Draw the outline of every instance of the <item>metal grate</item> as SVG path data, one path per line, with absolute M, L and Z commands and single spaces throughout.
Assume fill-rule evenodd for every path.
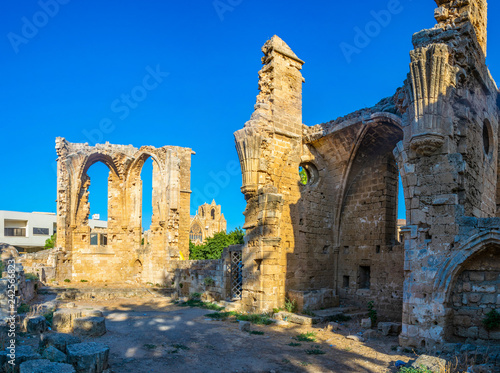
M 242 295 L 242 266 L 243 268 L 242 259 L 242 252 L 240 251 L 230 252 L 231 256 L 231 264 L 230 269 L 231 273 L 231 295 L 233 299 L 241 299 Z

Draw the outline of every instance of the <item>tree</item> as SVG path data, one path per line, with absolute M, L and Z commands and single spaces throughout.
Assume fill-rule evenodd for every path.
M 56 233 L 54 233 L 50 238 L 45 241 L 44 249 L 50 249 L 54 248 L 56 241 Z
M 223 232 L 217 232 L 214 236 L 206 239 L 206 244 L 196 245 L 190 241 L 189 246 L 190 251 L 189 258 L 191 260 L 205 260 L 220 259 L 222 256 L 223 249 L 231 245 L 243 244 L 244 240 L 244 233 L 242 229 L 238 227 L 229 233 Z

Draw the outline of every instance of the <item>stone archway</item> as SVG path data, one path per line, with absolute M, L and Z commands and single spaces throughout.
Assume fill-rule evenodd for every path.
M 483 321 L 489 312 L 496 309 L 500 303 L 500 260 L 498 259 L 500 251 L 500 244 L 489 244 L 469 258 L 462 264 L 450 289 L 448 306 L 449 314 L 447 325 L 447 340 L 463 342 L 467 339 L 492 341 L 500 344 L 500 329 L 486 330 Z

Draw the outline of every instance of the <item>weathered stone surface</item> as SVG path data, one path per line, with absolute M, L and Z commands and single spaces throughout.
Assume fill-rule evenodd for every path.
M 296 324 L 303 325 L 312 325 L 317 323 L 321 320 L 320 319 L 316 317 L 311 317 L 282 311 L 281 311 L 274 316 L 278 319 Z
M 239 321 L 239 327 L 240 331 L 246 332 L 250 332 L 251 327 L 251 323 L 247 321 Z
M 372 339 L 380 337 L 380 333 L 378 331 L 371 329 L 367 330 L 363 333 L 363 338 L 366 339 Z
M 370 318 L 365 318 L 367 319 L 362 319 L 360 324 L 362 328 L 369 329 L 372 327 L 372 322 Z
M 398 335 L 401 331 L 401 327 L 402 329 L 401 323 L 385 322 L 379 322 L 378 325 L 378 329 L 382 334 L 386 336 L 389 335 Z
M 32 317 L 27 317 L 23 320 L 23 324 L 25 329 L 28 333 L 35 334 L 40 334 L 46 331 L 47 330 L 47 326 L 45 317 L 41 316 L 30 316 Z
M 73 366 L 69 364 L 61 363 L 55 363 L 44 359 L 40 359 L 42 360 L 30 361 L 25 362 L 20 365 L 20 373 L 74 373 L 76 372 Z
M 43 358 L 48 360 L 52 362 L 63 363 L 67 362 L 67 357 L 64 353 L 53 346 L 49 346 L 43 351 L 42 356 Z
M 327 326 L 327 330 L 330 331 L 336 331 L 341 329 L 341 327 L 339 323 L 335 322 L 329 322 Z
M 52 346 L 66 354 L 67 352 L 67 346 L 75 344 L 81 343 L 81 339 L 77 337 L 70 334 L 60 333 L 46 333 L 41 336 L 39 346 L 41 349 L 45 349 L 50 346 Z
M 445 368 L 446 364 L 446 360 L 440 358 L 427 355 L 420 355 L 416 360 L 416 361 L 411 364 L 412 367 L 416 369 L 423 367 L 424 367 L 430 370 L 434 373 L 439 373 Z
M 92 336 L 96 337 L 104 335 L 106 332 L 105 317 L 84 317 L 82 318 L 78 318 L 74 319 L 73 326 L 73 332 L 79 335 Z
M 61 309 L 54 312 L 52 324 L 53 330 L 61 332 L 72 332 L 74 327 L 74 323 L 75 319 L 85 317 L 103 317 L 102 312 L 98 310 L 88 309 L 76 309 L 73 308 L 69 309 Z
M 82 343 L 70 345 L 67 347 L 68 363 L 70 363 L 74 366 L 77 373 L 85 373 L 89 372 L 96 373 L 101 373 L 108 367 L 109 347 L 101 343 L 89 342 L 87 343 Z

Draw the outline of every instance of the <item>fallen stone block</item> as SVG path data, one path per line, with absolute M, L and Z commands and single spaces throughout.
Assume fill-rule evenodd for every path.
M 372 326 L 372 322 L 370 318 L 366 318 L 361 320 L 361 327 L 365 329 L 370 329 Z
M 50 346 L 53 346 L 64 353 L 67 353 L 67 346 L 79 343 L 81 343 L 81 339 L 75 336 L 69 334 L 61 333 L 51 333 L 47 334 L 42 334 L 39 346 L 41 349 L 45 349 Z
M 91 336 L 95 337 L 104 335 L 106 333 L 105 318 L 103 317 L 86 317 L 82 318 L 78 318 L 74 319 L 73 326 L 73 332 L 80 335 Z
M 307 316 L 299 315 L 292 313 L 282 311 L 276 314 L 275 313 L 275 318 L 285 321 L 301 325 L 310 325 L 315 324 L 321 321 L 321 319 L 317 317 L 311 317 Z
M 251 324 L 250 322 L 246 321 L 239 321 L 239 327 L 240 331 L 245 332 L 250 332 Z
M 346 338 L 347 339 L 359 342 L 364 342 L 364 338 L 356 335 L 350 335 L 346 336 Z
M 48 360 L 52 362 L 61 363 L 66 363 L 67 359 L 67 357 L 64 353 L 53 346 L 49 346 L 44 352 L 43 350 L 42 356 L 43 358 Z
M 372 339 L 380 337 L 380 333 L 378 331 L 371 329 L 367 330 L 363 333 L 363 338 L 368 339 Z
M 35 316 L 27 317 L 23 320 L 23 324 L 25 329 L 27 333 L 34 334 L 40 334 L 46 331 L 47 330 L 47 326 L 45 317 L 41 316 Z
M 75 367 L 76 373 L 101 373 L 108 367 L 109 347 L 101 343 L 91 342 L 85 343 L 73 344 L 67 347 L 68 355 L 68 363 L 71 363 Z
M 439 373 L 440 372 L 445 368 L 446 364 L 446 360 L 443 359 L 438 357 L 435 357 L 427 355 L 420 355 L 411 365 L 414 369 L 419 369 L 423 367 L 433 372 Z
M 55 331 L 64 332 L 73 332 L 73 324 L 75 319 L 85 317 L 103 317 L 102 312 L 98 310 L 66 309 L 61 309 L 54 312 L 53 317 L 52 326 Z
M 17 346 L 16 349 L 15 353 L 16 357 L 16 365 L 18 366 L 23 362 L 31 360 L 41 359 L 41 355 L 35 352 L 31 346 Z
M 494 364 L 479 364 L 481 365 L 476 365 L 470 368 L 469 372 L 472 373 L 494 373 L 496 372 Z
M 379 322 L 378 325 L 378 329 L 384 336 L 393 335 L 399 335 L 401 332 L 402 325 L 401 323 L 387 322 Z
M 330 331 L 336 331 L 341 329 L 340 324 L 336 322 L 329 322 L 327 326 L 327 330 Z
M 68 364 L 62 363 L 55 363 L 45 359 L 35 360 L 25 362 L 20 365 L 20 373 L 75 373 L 75 370 L 73 366 Z

